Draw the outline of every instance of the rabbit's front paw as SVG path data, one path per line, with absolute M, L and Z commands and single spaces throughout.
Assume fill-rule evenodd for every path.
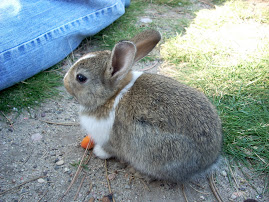
M 99 145 L 95 145 L 94 150 L 93 151 L 95 155 L 101 159 L 107 159 L 111 157 L 111 155 L 104 151 L 102 147 Z

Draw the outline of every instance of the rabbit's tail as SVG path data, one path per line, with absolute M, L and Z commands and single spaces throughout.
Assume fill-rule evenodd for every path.
M 222 156 L 219 156 L 214 163 L 207 168 L 207 169 L 200 172 L 192 176 L 189 180 L 190 181 L 198 182 L 202 179 L 204 179 L 208 178 L 213 174 L 214 174 L 220 170 L 220 167 L 223 167 L 224 160 Z

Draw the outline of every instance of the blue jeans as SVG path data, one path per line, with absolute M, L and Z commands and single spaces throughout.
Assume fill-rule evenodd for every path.
M 63 59 L 75 49 L 85 37 L 95 34 L 106 27 L 125 13 L 125 6 L 130 5 L 130 0 L 15 0 L 11 1 L 7 0 L 0 1 L 0 90 L 4 89 L 28 78 L 54 65 Z

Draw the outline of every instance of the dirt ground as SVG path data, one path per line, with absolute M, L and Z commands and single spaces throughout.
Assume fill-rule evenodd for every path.
M 5 117 L 0 116 L 0 202 L 10 202 L 25 201 L 29 202 L 40 201 L 57 201 L 62 198 L 62 201 L 88 201 L 93 198 L 97 201 L 104 201 L 103 197 L 110 193 L 107 178 L 109 181 L 112 193 L 115 201 L 191 201 L 217 201 L 211 190 L 207 178 L 188 182 L 183 185 L 160 181 L 148 183 L 138 177 L 134 177 L 124 165 L 115 159 L 110 159 L 106 162 L 97 158 L 94 154 L 88 153 L 89 161 L 83 168 L 70 190 L 63 196 L 67 190 L 77 170 L 78 164 L 85 151 L 79 144 L 86 134 L 78 124 L 78 103 L 65 91 L 64 86 L 60 86 L 60 97 L 47 100 L 41 107 L 34 109 L 29 109 L 30 113 L 25 111 L 17 117 L 16 109 Z M 269 201 L 268 191 L 265 195 L 265 176 L 259 176 L 241 165 L 229 163 L 223 156 L 222 162 L 219 166 L 214 181 L 217 189 L 223 201 L 236 201 L 241 202 L 249 198 L 262 202 Z M 136 64 L 135 69 L 153 73 L 158 73 L 162 63 L 160 59 L 153 61 Z M 66 60 L 63 64 L 63 75 L 71 65 Z M 79 49 L 73 53 L 78 57 L 84 53 Z M 171 10 L 174 14 L 183 15 L 179 12 Z M 152 18 L 152 13 L 147 16 L 140 16 Z M 71 125 L 63 125 L 67 123 Z

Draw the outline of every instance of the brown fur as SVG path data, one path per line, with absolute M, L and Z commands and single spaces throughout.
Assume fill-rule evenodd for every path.
M 221 124 L 215 109 L 204 95 L 194 89 L 166 77 L 150 74 L 143 74 L 136 82 L 128 94 L 121 101 L 117 111 L 117 115 L 110 141 L 106 147 L 108 152 L 130 163 L 137 169 L 142 172 L 157 178 L 164 179 L 168 179 L 172 181 L 183 181 L 189 177 L 206 169 L 216 161 L 221 151 L 222 139 L 221 128 Z M 171 177 L 167 173 L 169 169 L 165 170 L 158 169 L 163 162 L 165 167 L 171 166 Z M 140 167 L 142 161 L 147 163 L 147 167 Z M 139 153 L 134 156 L 129 154 L 127 159 L 126 157 L 128 153 Z M 139 155 L 140 151 L 146 150 L 143 154 Z M 141 148 L 146 146 L 143 141 L 147 142 L 147 148 Z M 179 161 L 177 165 L 172 164 L 177 160 Z M 183 167 L 188 168 L 184 173 Z M 147 95 L 146 97 L 140 95 Z

